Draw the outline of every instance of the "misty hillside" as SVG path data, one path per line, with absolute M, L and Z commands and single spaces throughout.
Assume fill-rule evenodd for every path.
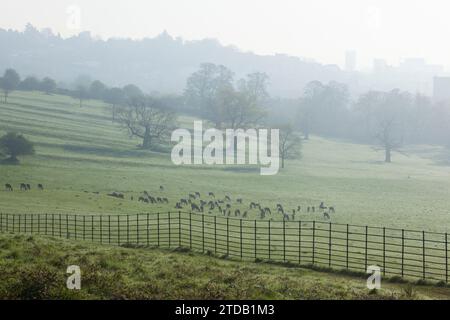
M 164 93 L 181 93 L 185 86 L 186 78 L 204 62 L 210 62 L 223 65 L 236 72 L 236 79 L 255 71 L 266 72 L 270 78 L 270 95 L 295 98 L 299 96 L 305 84 L 312 80 L 327 82 L 332 80 L 348 84 L 352 94 L 356 95 L 370 88 L 389 89 L 396 87 L 414 91 L 415 84 L 400 77 L 384 76 L 370 76 L 355 72 L 350 73 L 342 71 L 337 65 L 324 65 L 308 60 L 282 54 L 261 56 L 250 52 L 243 52 L 236 48 L 222 46 L 217 40 L 209 39 L 198 41 L 185 41 L 179 38 L 173 38 L 166 31 L 154 38 L 148 38 L 141 40 L 119 39 L 100 40 L 91 36 L 89 32 L 84 32 L 76 36 L 66 39 L 54 34 L 48 29 L 40 31 L 28 24 L 24 32 L 0 29 L 0 69 L 12 67 L 19 71 L 22 75 L 49 76 L 69 86 L 78 75 L 86 75 L 114 86 L 122 86 L 133 82 L 148 92 L 157 91 Z

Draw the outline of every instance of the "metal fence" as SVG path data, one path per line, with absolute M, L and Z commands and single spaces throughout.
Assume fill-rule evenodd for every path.
M 311 221 L 284 221 L 250 220 L 187 212 L 167 212 L 127 215 L 81 215 L 59 214 L 0 214 L 0 231 L 47 235 L 72 239 L 119 245 L 141 245 L 168 248 L 184 247 L 197 251 L 246 260 L 262 260 L 320 266 L 362 272 L 366 272 L 368 266 L 375 265 L 380 267 L 384 275 L 433 280 L 448 282 L 448 248 L 447 233 L 440 233 L 380 227 L 374 227 Z

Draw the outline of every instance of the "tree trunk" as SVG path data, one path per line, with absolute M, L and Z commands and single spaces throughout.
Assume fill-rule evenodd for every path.
M 281 158 L 281 168 L 284 169 L 285 165 L 285 156 L 282 155 Z
M 388 147 L 386 147 L 385 150 L 385 162 L 387 163 L 391 163 L 391 149 Z
M 151 140 L 150 129 L 146 127 L 143 139 L 143 142 L 142 147 L 145 149 L 150 149 L 151 145 Z

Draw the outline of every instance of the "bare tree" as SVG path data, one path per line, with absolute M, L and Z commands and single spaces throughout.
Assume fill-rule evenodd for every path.
M 279 154 L 281 158 L 281 167 L 284 168 L 285 166 L 285 159 L 294 158 L 298 158 L 301 154 L 300 149 L 301 151 L 301 138 L 294 130 L 292 124 L 286 124 L 279 126 L 280 133 L 279 140 Z
M 128 106 L 120 107 L 116 112 L 116 121 L 123 125 L 127 130 L 131 138 L 132 136 L 142 138 L 142 148 L 149 149 L 155 141 L 161 141 L 169 137 L 171 131 L 175 125 L 175 113 L 164 106 L 160 99 L 152 97 L 135 97 L 129 101 Z
M 403 144 L 407 113 L 411 106 L 411 98 L 409 94 L 405 92 L 401 92 L 397 89 L 389 92 L 380 92 L 372 91 L 367 93 L 359 98 L 357 105 L 359 109 L 365 116 L 368 129 L 376 140 L 377 146 L 373 148 L 376 150 L 384 150 L 385 156 L 385 162 L 390 163 L 392 159 L 392 152 L 395 151 L 402 153 L 400 149 Z

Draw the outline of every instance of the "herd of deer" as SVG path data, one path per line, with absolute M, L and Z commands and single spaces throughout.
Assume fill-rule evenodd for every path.
M 231 198 L 227 195 L 222 199 L 216 199 L 213 192 L 208 193 L 209 200 L 202 200 L 199 192 L 189 193 L 188 198 L 183 198 L 178 201 L 175 206 L 176 209 L 182 209 L 186 207 L 192 211 L 203 212 L 207 211 L 211 215 L 215 209 L 225 216 L 231 216 L 233 213 L 235 217 L 241 217 L 246 218 L 251 210 L 257 210 L 260 219 L 265 219 L 267 215 L 272 215 L 272 210 L 268 207 L 262 207 L 259 203 L 251 202 L 247 210 L 243 210 L 242 213 L 240 208 L 235 208 L 233 211 L 233 204 Z M 296 208 L 292 209 L 292 213 L 288 213 L 281 204 L 276 204 L 275 212 L 282 215 L 283 219 L 287 221 L 295 219 L 296 214 L 302 211 L 301 205 Z M 325 206 L 324 202 L 321 202 L 318 208 L 323 215 L 324 219 L 329 220 L 331 213 L 335 213 L 335 209 L 331 206 L 329 207 Z M 316 208 L 313 206 L 309 206 L 305 208 L 307 213 L 316 212 Z M 236 198 L 236 204 L 242 208 L 243 198 Z
M 264 207 L 259 203 L 251 202 L 246 210 L 242 210 L 243 198 L 237 198 L 235 202 L 240 208 L 233 209 L 233 203 L 231 197 L 227 195 L 222 199 L 216 199 L 214 192 L 208 192 L 208 200 L 201 199 L 201 193 L 197 191 L 193 193 L 189 193 L 187 198 L 182 198 L 176 203 L 175 208 L 180 209 L 187 208 L 193 211 L 202 213 L 206 211 L 211 215 L 214 210 L 218 210 L 220 214 L 227 216 L 231 216 L 247 218 L 250 211 L 256 211 L 260 219 L 265 219 L 268 215 L 272 216 L 272 210 L 268 207 Z M 299 205 L 290 211 L 286 211 L 282 205 L 278 203 L 275 207 L 274 212 L 282 215 L 283 220 L 287 221 L 291 220 L 295 220 L 296 214 L 302 212 L 302 207 Z M 168 198 L 159 196 L 153 196 L 144 190 L 137 200 L 144 203 L 151 204 L 169 204 Z M 334 206 L 325 206 L 324 202 L 321 202 L 317 209 L 317 211 L 323 214 L 324 219 L 329 220 L 331 213 L 335 213 Z M 120 192 L 113 192 L 106 195 L 121 199 L 125 199 L 124 194 Z M 19 188 L 22 191 L 32 190 L 30 184 L 21 183 Z M 317 208 L 314 206 L 308 206 L 303 209 L 308 213 L 315 213 Z M 8 183 L 4 185 L 7 191 L 13 191 L 12 185 Z M 38 184 L 37 187 L 40 190 L 44 190 L 43 184 Z M 159 187 L 160 192 L 164 192 L 164 186 Z M 130 200 L 135 200 L 132 195 Z

